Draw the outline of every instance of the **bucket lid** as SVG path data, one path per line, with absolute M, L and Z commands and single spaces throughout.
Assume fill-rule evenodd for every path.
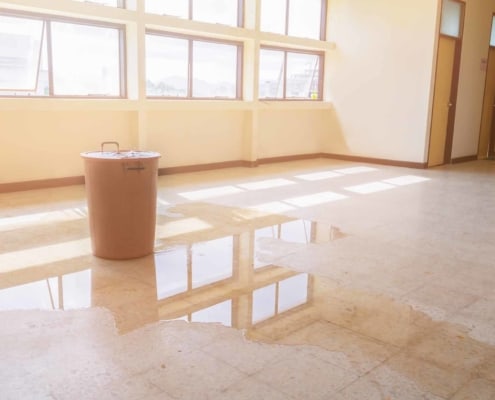
M 105 151 L 96 151 L 84 152 L 80 155 L 85 158 L 103 159 L 108 160 L 136 159 L 147 158 L 156 158 L 161 156 L 159 152 L 145 151 L 136 151 L 131 150 L 127 151 L 121 151 L 117 152 Z

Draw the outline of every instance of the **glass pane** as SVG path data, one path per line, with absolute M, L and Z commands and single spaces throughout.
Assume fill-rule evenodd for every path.
M 59 95 L 116 96 L 120 96 L 120 74 L 119 33 L 118 29 L 66 23 L 52 22 L 52 47 L 54 94 Z
M 191 314 L 191 322 L 215 323 L 219 323 L 225 326 L 230 327 L 232 326 L 232 300 L 228 300 L 223 302 L 201 310 L 195 312 Z
M 302 243 L 306 244 L 311 242 L 311 221 L 303 220 L 297 220 L 281 224 L 280 235 L 280 239 L 289 242 L 298 243 Z
M 157 299 L 161 300 L 187 291 L 188 287 L 187 254 L 187 248 L 181 248 L 177 249 L 155 253 L 155 268 L 157 295 Z
M 91 269 L 65 275 L 62 277 L 63 293 L 63 307 L 65 310 L 87 308 L 91 307 L 92 293 L 92 278 Z
M 265 249 L 265 252 L 262 250 L 270 247 L 265 245 L 271 241 L 265 239 L 273 239 L 277 238 L 278 226 L 276 225 L 268 227 L 262 228 L 255 230 L 254 237 L 254 256 L 253 265 L 255 269 L 270 265 L 271 263 L 263 260 L 264 256 L 267 255 L 269 256 L 273 254 Z
M 252 309 L 252 323 L 255 324 L 264 320 L 268 319 L 272 317 L 276 314 L 276 284 L 271 285 L 267 286 L 254 290 L 252 296 L 253 300 Z
M 189 0 L 145 0 L 145 10 L 147 13 L 151 13 L 155 14 L 175 16 L 187 19 L 189 18 Z
M 217 43 L 199 41 L 195 41 L 193 45 L 193 97 L 212 98 L 237 98 L 237 46 Z
M 36 90 L 36 86 L 41 54 L 44 22 L 42 21 L 11 17 L 0 16 L 0 90 L 28 90 L 32 91 Z
M 282 51 L 261 49 L 260 54 L 259 89 L 259 98 L 283 98 L 284 70 L 284 52 Z
M 290 0 L 289 8 L 289 12 L 288 35 L 293 36 L 317 39 L 320 39 L 321 13 L 322 0 Z
M 148 96 L 187 97 L 188 77 L 188 40 L 154 35 L 146 35 L 146 88 Z
M 491 35 L 490 44 L 491 46 L 495 46 L 495 15 L 492 20 L 492 26 Z
M 443 0 L 442 11 L 441 26 L 440 31 L 442 34 L 454 37 L 460 37 L 461 22 L 462 10 L 462 3 L 457 2 L 452 0 Z
M 73 0 L 75 1 L 92 3 L 104 5 L 114 7 L 123 7 L 123 0 Z
M 232 277 L 233 271 L 233 236 L 222 238 L 205 242 L 195 243 L 192 247 L 192 287 L 195 288 L 220 281 Z
M 216 23 L 234 26 L 238 26 L 238 0 L 193 0 L 192 18 L 195 20 L 212 23 Z
M 287 79 L 286 98 L 317 99 L 319 98 L 318 88 L 319 76 L 319 55 L 297 53 L 287 53 Z
M 261 0 L 261 10 L 260 29 L 261 31 L 277 33 L 282 34 L 286 34 L 286 14 L 287 0 Z
M 48 279 L 29 283 L 0 290 L 0 309 L 1 311 L 16 309 L 41 309 L 46 310 L 59 309 L 59 297 L 58 278 L 50 278 Z
M 279 282 L 279 290 L 278 313 L 286 311 L 306 303 L 308 300 L 308 274 L 300 274 Z

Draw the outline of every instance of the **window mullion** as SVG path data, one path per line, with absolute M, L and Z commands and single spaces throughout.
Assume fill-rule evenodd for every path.
M 283 98 L 285 101 L 286 97 L 286 93 L 287 71 L 287 56 L 288 52 L 286 51 L 284 51 L 284 56 L 283 75 Z
M 127 98 L 127 86 L 126 82 L 127 76 L 127 64 L 126 43 L 125 34 L 123 30 L 119 30 L 119 66 L 120 80 L 119 78 L 120 86 L 120 97 L 124 97 Z
M 245 23 L 244 22 L 244 0 L 237 0 L 237 12 L 238 10 L 237 17 L 237 26 L 240 27 L 244 27 Z
M 286 0 L 286 13 L 285 18 L 286 16 L 285 27 L 285 35 L 288 36 L 289 32 L 289 20 L 290 4 L 290 0 Z
M 320 40 L 326 41 L 324 40 L 328 39 L 326 37 L 327 17 L 327 7 L 328 1 L 326 0 L 322 0 L 321 7 L 320 29 Z
M 323 100 L 324 79 L 324 73 L 323 73 L 325 65 L 324 64 L 324 58 L 321 54 L 319 57 L 319 63 L 318 68 L 319 66 L 318 72 L 319 70 L 318 77 L 318 98 L 319 100 Z
M 51 20 L 45 20 L 44 22 L 46 26 L 47 53 L 47 60 L 48 78 L 49 96 L 54 96 L 54 90 L 53 67 L 53 60 L 52 43 L 51 24 Z
M 34 93 L 37 93 L 38 89 L 39 82 L 40 76 L 41 68 L 43 57 L 43 49 L 44 41 L 46 37 L 45 26 L 46 28 L 46 21 L 43 20 L 41 34 L 41 38 L 40 42 L 38 59 L 34 85 Z
M 188 19 L 191 20 L 193 19 L 193 0 L 189 0 L 188 11 Z
M 237 46 L 237 64 L 236 69 L 237 73 L 236 92 L 236 99 L 242 99 L 243 95 L 242 89 L 243 81 L 243 74 L 242 53 L 242 48 L 239 46 Z
M 192 99 L 193 95 L 193 40 L 189 38 L 188 45 L 188 80 L 187 97 Z

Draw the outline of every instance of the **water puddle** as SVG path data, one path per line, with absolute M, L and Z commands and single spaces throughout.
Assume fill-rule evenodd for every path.
M 277 260 L 312 246 L 323 246 L 347 236 L 338 227 L 315 221 L 299 220 L 277 215 L 265 215 L 250 211 L 203 204 L 187 204 L 159 217 L 156 253 L 138 260 L 117 261 L 103 260 L 89 255 L 61 261 L 35 268 L 21 269 L 0 275 L 0 310 L 34 309 L 39 310 L 65 310 L 103 307 L 113 314 L 118 331 L 122 335 L 160 321 L 182 320 L 192 323 L 213 323 L 243 331 L 246 339 L 273 344 L 316 346 L 329 352 L 350 369 L 364 373 L 386 360 L 391 368 L 408 376 L 427 390 L 439 396 L 449 396 L 472 379 L 495 380 L 495 348 L 470 338 L 467 328 L 433 320 L 426 315 L 388 297 L 340 286 L 332 280 L 307 273 L 294 271 L 277 264 Z

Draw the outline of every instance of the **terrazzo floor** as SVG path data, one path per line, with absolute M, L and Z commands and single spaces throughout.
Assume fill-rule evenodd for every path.
M 131 260 L 107 260 L 92 255 L 84 185 L 0 194 L 0 400 L 128 399 L 133 400 L 178 399 L 479 400 L 495 400 L 495 161 L 478 161 L 422 170 L 321 159 L 158 177 L 155 253 Z

